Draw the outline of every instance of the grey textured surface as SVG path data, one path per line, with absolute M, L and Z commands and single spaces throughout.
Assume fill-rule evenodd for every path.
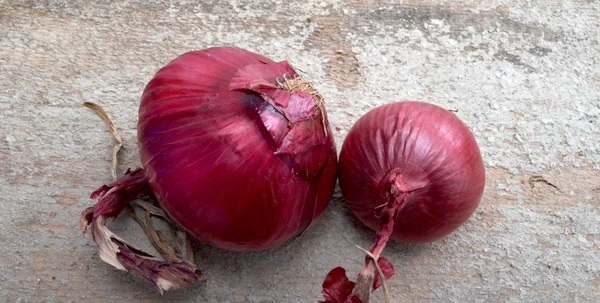
M 119 127 L 125 142 L 121 169 L 139 166 L 136 142 L 137 107 L 142 89 L 158 68 L 185 51 L 219 45 L 237 45 L 279 60 L 286 59 L 306 73 L 325 98 L 339 148 L 349 127 L 367 110 L 394 100 L 419 99 L 453 109 L 474 130 L 487 165 L 487 186 L 481 206 L 465 225 L 444 240 L 419 247 L 392 242 L 383 254 L 395 265 L 397 274 L 389 283 L 396 302 L 600 302 L 600 20 L 600 1 L 440 1 L 400 1 L 396 3 L 350 0 L 324 2 L 308 0 L 291 4 L 286 1 L 206 1 L 202 3 L 157 0 L 121 3 L 117 1 L 27 1 L 5 0 L 0 2 L 0 302 L 317 302 L 323 277 L 333 266 L 344 265 L 353 276 L 360 269 L 362 257 L 353 244 L 369 247 L 374 233 L 362 227 L 345 208 L 338 191 L 326 213 L 305 235 L 271 251 L 249 254 L 226 252 L 203 246 L 195 254 L 207 281 L 161 297 L 151 286 L 102 262 L 91 239 L 80 235 L 76 220 L 80 211 L 94 202 L 87 198 L 91 191 L 110 180 L 111 137 L 101 121 L 80 103 L 87 101 L 101 103 Z M 112 225 L 127 238 L 142 243 L 143 235 L 123 216 Z M 556 187 L 535 180 L 540 175 Z

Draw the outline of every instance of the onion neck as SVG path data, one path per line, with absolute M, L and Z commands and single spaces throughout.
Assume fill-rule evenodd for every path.
M 328 133 L 328 126 L 323 98 L 310 83 L 296 73 L 286 60 L 278 63 L 261 63 L 251 64 L 240 68 L 230 80 L 229 90 L 236 91 L 249 92 L 261 98 L 252 98 L 252 102 L 248 102 L 248 111 L 249 117 L 257 122 L 257 127 L 265 139 L 266 144 L 271 148 L 274 154 L 297 175 L 304 175 L 309 174 L 316 176 L 321 168 L 325 165 L 329 155 L 332 151 L 333 139 Z
M 285 75 L 281 77 L 276 79 L 277 84 L 278 88 L 286 91 L 292 94 L 296 92 L 302 92 L 310 94 L 315 103 L 315 104 L 319 111 L 324 132 L 325 135 L 327 135 L 327 128 L 325 115 L 324 110 L 324 99 L 320 93 L 313 87 L 311 83 L 299 75 L 291 76 Z
M 412 199 L 414 194 L 429 184 L 427 173 L 418 166 L 409 162 L 404 162 L 388 171 L 377 185 L 375 198 L 377 206 L 373 210 L 373 215 L 379 219 L 380 224 L 375 236 L 375 242 L 368 251 L 359 247 L 366 255 L 364 265 L 355 282 L 350 281 L 343 268 L 337 267 L 330 271 L 325 278 L 322 293 L 325 298 L 324 303 L 334 303 L 357 302 L 368 303 L 372 292 L 382 285 L 386 303 L 390 303 L 388 287 L 385 281 L 394 275 L 394 267 L 386 258 L 381 256 L 382 252 L 394 231 L 394 223 L 404 208 Z
M 378 202 L 382 202 L 375 211 L 375 216 L 381 219 L 381 227 L 376 233 L 376 240 L 369 250 L 372 256 L 366 256 L 364 266 L 357 278 L 356 285 L 351 293 L 364 302 L 369 302 L 369 298 L 374 284 L 376 272 L 376 260 L 378 260 L 393 232 L 395 220 L 411 195 L 412 191 L 406 189 L 403 177 L 398 168 L 389 171 L 379 184 Z
M 390 237 L 393 232 L 395 220 L 403 207 L 408 198 L 410 193 L 401 192 L 391 201 L 387 205 L 387 209 L 385 214 L 381 217 L 382 225 L 380 229 L 376 234 L 376 241 L 370 249 L 369 251 L 375 256 L 378 257 L 381 253 L 386 245 Z
M 377 205 L 373 210 L 373 215 L 379 219 L 379 228 L 376 234 L 375 242 L 368 251 L 358 247 L 367 255 L 364 265 L 355 282 L 349 280 L 343 268 L 337 267 L 328 273 L 323 284 L 322 294 L 326 299 L 323 303 L 334 303 L 357 302 L 368 303 L 371 292 L 382 286 L 386 303 L 390 302 L 386 281 L 394 274 L 393 265 L 385 258 L 381 254 L 394 231 L 395 222 L 406 205 L 410 203 L 417 192 L 427 188 L 430 182 L 427 173 L 417 165 L 408 161 L 403 161 L 386 173 L 377 186 L 375 200 Z

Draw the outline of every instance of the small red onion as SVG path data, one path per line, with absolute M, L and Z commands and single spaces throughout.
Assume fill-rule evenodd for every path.
M 340 184 L 344 198 L 351 209 L 364 224 L 377 232 L 376 242 L 369 251 L 375 259 L 379 259 L 386 279 L 393 274 L 393 266 L 379 257 L 389 238 L 411 243 L 426 243 L 442 238 L 455 230 L 469 218 L 478 206 L 484 190 L 485 176 L 483 160 L 474 137 L 466 125 L 453 113 L 435 105 L 419 102 L 399 102 L 375 108 L 360 118 L 352 128 L 345 139 L 340 156 L 339 171 Z M 358 278 L 356 285 L 350 285 L 344 272 L 337 268 L 328 275 L 329 282 L 324 287 L 324 293 L 329 300 L 324 302 L 347 302 L 333 299 L 334 297 L 353 298 L 367 302 L 373 281 L 378 286 L 379 281 L 372 258 L 368 257 L 364 268 Z M 338 289 L 334 296 L 330 295 L 333 289 Z

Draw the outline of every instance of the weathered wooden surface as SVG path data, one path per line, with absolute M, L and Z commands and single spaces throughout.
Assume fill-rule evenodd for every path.
M 6 1 L 0 1 L 0 299 L 4 302 L 317 302 L 323 277 L 334 266 L 343 265 L 354 274 L 360 269 L 362 257 L 354 244 L 368 247 L 374 234 L 362 227 L 345 208 L 338 192 L 325 214 L 305 235 L 271 251 L 248 254 L 226 252 L 203 246 L 195 254 L 207 280 L 189 289 L 161 296 L 146 283 L 101 262 L 91 239 L 80 235 L 76 221 L 80 211 L 94 202 L 87 198 L 91 191 L 110 180 L 111 137 L 99 118 L 80 104 L 87 100 L 103 105 L 120 129 L 125 142 L 121 169 L 139 166 L 135 131 L 138 101 L 144 85 L 158 68 L 185 51 L 217 45 L 237 45 L 279 60 L 288 59 L 307 74 L 325 97 L 339 147 L 352 123 L 370 108 L 397 99 L 420 99 L 453 109 L 472 128 L 480 144 L 488 170 L 485 196 L 474 217 L 448 239 L 416 247 L 393 242 L 383 254 L 396 266 L 397 274 L 389 283 L 396 302 L 600 302 L 600 1 L 442 1 L 403 1 L 393 2 L 345 0 L 326 2 L 307 0 L 293 4 L 286 1 L 207 1 L 196 4 L 184 1 L 125 2 L 117 1 Z M 123 216 L 112 225 L 128 239 L 143 241 L 142 233 Z

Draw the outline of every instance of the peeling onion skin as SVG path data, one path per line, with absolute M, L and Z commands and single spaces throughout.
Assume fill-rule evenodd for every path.
M 277 78 L 298 76 L 286 61 L 277 63 L 260 55 L 241 49 L 230 47 L 218 47 L 183 54 L 159 70 L 144 90 L 139 111 L 138 134 L 141 161 L 151 189 L 166 212 L 193 236 L 210 245 L 229 250 L 244 251 L 257 251 L 277 246 L 300 234 L 320 216 L 330 201 L 336 181 L 336 151 L 324 107 L 317 107 L 312 95 L 302 91 L 290 92 L 277 87 Z
M 371 229 L 380 230 L 382 221 L 376 216 L 378 206 L 386 202 L 378 197 L 390 187 L 381 181 L 392 170 L 396 169 L 402 184 L 409 193 L 394 221 L 391 238 L 409 243 L 426 243 L 442 238 L 455 230 L 471 216 L 480 202 L 485 184 L 484 164 L 475 138 L 466 125 L 453 113 L 438 106 L 426 103 L 408 101 L 389 104 L 374 109 L 360 118 L 351 129 L 345 140 L 341 151 L 338 169 L 341 189 L 347 204 L 362 222 Z

